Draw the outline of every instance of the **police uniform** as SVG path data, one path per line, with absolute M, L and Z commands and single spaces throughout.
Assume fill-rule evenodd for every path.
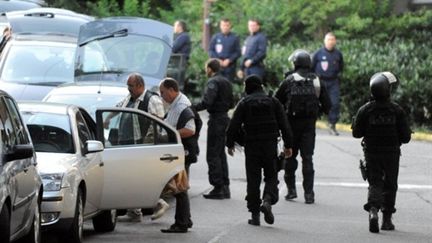
M 243 57 L 242 62 L 242 66 L 241 66 L 244 71 L 245 76 L 253 75 L 254 74 L 262 78 L 263 78 L 265 70 L 264 65 L 264 60 L 266 56 L 267 46 L 267 37 L 260 31 L 259 31 L 247 37 L 242 48 L 242 53 Z M 245 60 L 251 60 L 252 62 L 251 66 L 247 68 L 244 66 Z
M 177 34 L 174 39 L 172 50 L 173 53 L 181 54 L 185 55 L 186 59 L 189 60 L 189 58 L 191 51 L 191 40 L 189 34 L 186 32 L 182 32 L 178 34 Z
M 288 191 L 286 198 L 288 200 L 296 198 L 297 194 L 295 184 L 295 173 L 298 166 L 298 162 L 296 158 L 299 152 L 302 158 L 303 189 L 306 203 L 314 203 L 314 193 L 313 189 L 314 179 L 313 154 L 314 152 L 316 131 L 315 124 L 320 112 L 328 113 L 331 105 L 328 95 L 322 81 L 313 73 L 309 72 L 310 64 L 310 55 L 306 52 L 300 51 L 294 53 L 291 59 L 294 58 L 295 72 L 288 75 L 277 91 L 275 97 L 284 105 L 288 120 L 293 130 L 293 155 L 285 162 L 285 174 L 284 178 L 287 185 Z
M 366 161 L 367 177 L 369 185 L 368 202 L 364 205 L 364 209 L 371 213 L 372 217 L 377 217 L 377 211 L 381 210 L 384 216 L 382 230 L 393 230 L 394 226 L 391 221 L 391 215 L 396 211 L 395 206 L 396 194 L 398 186 L 397 182 L 399 165 L 400 151 L 400 144 L 409 142 L 411 137 L 411 130 L 408 123 L 406 115 L 402 108 L 394 102 L 390 101 L 389 93 L 381 97 L 375 97 L 359 109 L 353 122 L 352 129 L 352 133 L 355 138 L 363 138 L 362 144 Z M 387 72 L 372 76 L 371 82 L 371 89 L 373 89 L 373 82 L 388 82 L 386 77 L 393 77 Z M 376 222 L 371 222 L 370 228 L 371 232 L 378 232 L 377 219 Z
M 212 58 L 216 58 L 222 60 L 229 59 L 230 63 L 228 67 L 226 67 L 221 70 L 221 74 L 229 80 L 233 81 L 235 76 L 236 64 L 237 59 L 241 56 L 240 44 L 239 39 L 237 35 L 231 32 L 227 34 L 218 33 L 213 36 L 210 42 L 209 49 L 209 56 Z
M 317 75 L 319 76 L 320 80 L 323 80 L 330 97 L 332 105 L 328 116 L 328 120 L 331 125 L 336 124 L 339 119 L 340 113 L 340 82 L 339 78 L 340 74 L 343 70 L 344 65 L 342 53 L 336 48 L 330 51 L 323 47 L 314 54 L 312 62 L 312 68 Z
M 209 79 L 205 93 L 201 101 L 193 107 L 198 111 L 206 109 L 209 114 L 207 137 L 207 154 L 206 156 L 209 169 L 208 172 L 210 184 L 214 186 L 215 190 L 209 193 L 210 197 L 214 196 L 219 199 L 226 198 L 230 198 L 229 187 L 230 182 L 226 155 L 224 147 L 225 143 L 225 132 L 229 122 L 229 118 L 227 113 L 229 109 L 233 107 L 233 93 L 231 81 L 229 81 L 219 73 L 217 73 Z M 206 195 L 203 196 L 207 198 Z
M 278 200 L 278 192 L 277 161 L 277 147 L 280 130 L 286 148 L 291 148 L 292 142 L 292 133 L 283 111 L 283 107 L 278 100 L 265 94 L 261 87 L 249 94 L 244 98 L 238 104 L 227 131 L 227 140 L 226 144 L 228 148 L 233 148 L 239 130 L 244 129 L 244 143 L 246 159 L 247 195 L 246 197 L 248 210 L 252 213 L 252 221 L 254 217 L 257 222 L 249 224 L 259 225 L 259 217 L 260 205 L 262 201 L 267 202 L 273 206 Z M 262 173 L 262 168 L 264 171 L 264 181 L 265 183 L 263 196 L 261 201 L 260 188 Z M 248 78 L 246 78 L 245 84 L 248 85 Z M 256 75 L 256 80 L 261 80 Z M 254 80 L 249 81 L 254 83 Z

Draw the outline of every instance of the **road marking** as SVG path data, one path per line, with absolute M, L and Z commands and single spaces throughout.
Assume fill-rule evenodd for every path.
M 315 182 L 314 185 L 317 186 L 331 186 L 340 187 L 359 188 L 367 188 L 368 184 L 364 182 L 364 183 L 343 182 Z M 432 190 L 432 185 L 428 185 L 408 184 L 399 184 L 397 189 L 404 189 L 411 190 L 415 189 L 426 190 Z M 284 182 L 280 190 L 285 189 L 286 191 L 286 186 Z M 297 182 L 296 184 L 301 186 L 302 184 L 301 182 Z

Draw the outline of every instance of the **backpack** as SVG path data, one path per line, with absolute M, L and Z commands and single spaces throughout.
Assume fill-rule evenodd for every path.
M 319 97 L 318 99 L 320 88 L 319 79 L 315 75 L 311 73 L 304 77 L 301 76 L 297 73 L 293 73 L 287 77 L 288 87 L 287 96 L 287 102 L 285 106 L 287 114 L 292 117 L 305 118 L 314 118 L 318 117 L 319 113 Z

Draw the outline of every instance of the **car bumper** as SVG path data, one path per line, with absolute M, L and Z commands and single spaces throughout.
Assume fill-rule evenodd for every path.
M 43 196 L 41 207 L 41 213 L 42 227 L 52 226 L 56 224 L 60 226 L 62 222 L 72 221 L 75 213 L 76 196 L 73 191 L 69 188 L 63 188 L 59 191 L 44 191 Z

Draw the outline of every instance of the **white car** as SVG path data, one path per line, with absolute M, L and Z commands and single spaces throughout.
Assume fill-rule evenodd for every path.
M 114 230 L 116 222 L 115 209 L 140 208 L 151 208 L 156 204 L 165 185 L 172 177 L 184 168 L 184 152 L 178 132 L 163 121 L 139 110 L 126 108 L 119 108 L 97 109 L 96 114 L 96 123 L 84 109 L 74 105 L 37 102 L 28 102 L 18 104 L 33 141 L 37 156 L 38 169 L 43 181 L 44 189 L 41 208 L 42 227 L 61 229 L 65 241 L 72 242 L 82 242 L 83 221 L 88 218 L 93 218 L 93 223 L 95 230 L 101 232 Z M 141 131 L 142 139 L 129 142 L 122 139 L 122 134 L 129 131 Z M 108 129 L 103 128 L 103 122 L 110 113 L 116 114 L 117 119 L 112 119 Z M 135 123 L 126 123 L 121 120 L 133 117 L 141 122 Z

